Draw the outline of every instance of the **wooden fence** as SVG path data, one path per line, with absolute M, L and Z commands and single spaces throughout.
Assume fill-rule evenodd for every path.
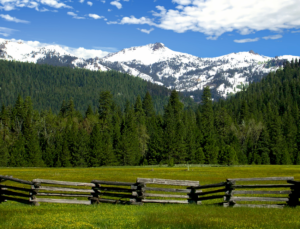
M 139 185 L 140 201 L 143 203 L 175 203 L 180 204 L 197 203 L 196 189 L 193 188 L 199 185 L 199 181 L 177 180 L 163 179 L 159 179 L 137 178 L 137 182 Z M 166 186 L 178 186 L 173 188 L 165 187 Z M 149 187 L 149 185 L 155 185 L 155 187 Z M 181 187 L 184 186 L 185 188 Z
M 224 203 L 225 208 L 229 206 L 236 207 L 241 207 L 245 206 L 250 207 L 257 207 L 280 208 L 287 206 L 285 205 L 293 206 L 297 206 L 299 203 L 299 189 L 297 183 L 299 184 L 299 182 L 294 182 L 294 177 L 266 177 L 264 178 L 243 178 L 227 179 L 228 184 L 224 199 L 228 203 Z M 268 184 L 251 184 L 252 181 L 257 182 L 261 181 L 268 182 Z M 249 202 L 255 202 L 259 204 L 249 204 Z M 270 204 L 261 204 L 267 202 Z M 248 182 L 245 185 L 244 182 Z M 281 183 L 284 182 L 284 184 Z
M 40 179 L 36 179 L 29 181 L 18 179 L 11 176 L 0 176 L 0 203 L 6 201 L 15 201 L 38 206 L 40 202 L 53 203 L 82 204 L 86 205 L 103 203 L 126 204 L 141 205 L 145 203 L 186 204 L 198 204 L 213 199 L 215 204 L 221 204 L 225 207 L 257 207 L 280 208 L 287 206 L 294 207 L 300 205 L 300 181 L 294 181 L 294 177 L 275 177 L 253 178 L 240 178 L 228 179 L 224 182 L 213 184 L 200 185 L 199 181 L 177 180 L 149 178 L 137 178 L 136 182 L 123 182 L 94 180 L 89 183 L 79 182 L 59 181 Z M 268 184 L 252 184 L 253 182 L 258 183 L 263 181 Z M 10 181 L 10 185 L 3 185 L 5 181 Z M 19 184 L 17 186 L 11 185 L 12 181 Z

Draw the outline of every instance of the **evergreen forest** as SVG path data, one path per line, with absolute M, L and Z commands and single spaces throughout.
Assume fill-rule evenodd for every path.
M 166 105 L 171 91 L 162 86 L 154 84 L 137 77 L 111 70 L 106 72 L 94 71 L 79 68 L 73 69 L 69 67 L 60 67 L 43 64 L 24 63 L 12 61 L 0 60 L 0 105 L 4 104 L 5 106 L 14 104 L 19 94 L 24 98 L 30 95 L 35 108 L 39 111 L 51 109 L 54 113 L 58 113 L 60 109 L 63 100 L 67 101 L 73 99 L 76 110 L 84 114 L 88 106 L 91 105 L 92 109 L 96 110 L 98 106 L 99 94 L 100 91 L 110 91 L 113 96 L 114 102 L 124 109 L 127 101 L 133 103 L 138 95 L 143 95 L 148 91 L 152 96 L 154 108 L 157 112 L 162 113 L 164 105 Z M 181 98 L 186 105 L 191 104 L 192 100 L 180 94 Z
M 45 109 L 41 109 L 42 105 L 36 95 L 41 88 L 37 89 L 39 84 L 24 73 L 22 77 L 27 78 L 21 80 L 21 75 L 12 76 L 13 80 L 6 79 L 6 85 L 12 88 L 22 87 L 21 82 L 28 81 L 29 89 L 29 96 L 24 97 L 25 90 L 10 104 L 6 103 L 2 106 L 0 116 L 0 166 L 92 167 L 114 165 L 142 165 L 167 164 L 171 166 L 178 163 L 201 164 L 221 164 L 225 165 L 244 164 L 300 164 L 300 61 L 286 62 L 284 68 L 271 73 L 259 82 L 251 83 L 248 88 L 225 100 L 212 101 L 210 89 L 204 88 L 200 104 L 184 105 L 178 92 L 172 91 L 162 112 L 157 112 L 152 95 L 150 91 L 142 93 L 142 89 L 137 93 L 133 101 L 128 98 L 123 106 L 115 100 L 115 92 L 109 87 L 98 91 L 96 109 L 88 101 L 85 105 L 86 109 L 82 112 L 83 107 L 77 107 L 80 90 L 72 92 L 72 98 L 61 102 L 57 113 L 52 111 L 51 106 Z M 23 67 L 25 73 L 33 69 L 42 69 L 35 74 L 39 77 L 52 75 L 51 83 L 61 80 L 72 81 L 72 71 L 67 68 L 62 68 L 65 73 L 55 72 L 56 67 L 41 65 L 23 64 L 11 62 L 0 69 L 2 79 L 4 74 L 10 74 L 18 68 L 21 74 Z M 112 79 L 116 74 L 123 78 L 128 76 L 117 72 L 101 73 L 94 73 L 83 70 L 76 69 L 79 75 L 92 74 L 109 74 Z M 52 98 L 57 100 L 55 87 L 49 84 L 54 92 L 48 94 L 46 100 Z M 47 70 L 51 73 L 46 73 L 41 70 Z M 78 76 L 77 80 L 85 80 Z M 0 90 L 5 90 L 3 84 Z M 61 74 L 60 79 L 55 76 Z

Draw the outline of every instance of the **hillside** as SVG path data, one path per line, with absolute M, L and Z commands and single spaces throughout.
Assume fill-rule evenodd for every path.
M 195 56 L 185 53 L 178 52 L 170 49 L 161 43 L 150 44 L 142 46 L 127 48 L 115 53 L 111 53 L 105 56 L 101 50 L 74 49 L 57 45 L 48 45 L 37 42 L 27 41 L 5 40 L 0 38 L 0 58 L 8 60 L 12 60 L 42 64 L 50 64 L 56 66 L 66 66 L 74 68 L 82 68 L 94 71 L 108 71 L 112 69 L 123 73 L 127 73 L 153 83 L 164 86 L 170 89 L 174 89 L 194 98 L 195 102 L 200 102 L 203 89 L 207 86 L 210 87 L 213 99 L 225 98 L 234 94 L 240 91 L 250 83 L 259 81 L 269 73 L 282 67 L 283 63 L 287 60 L 291 60 L 299 57 L 287 55 L 274 57 L 269 57 L 255 53 L 254 51 L 233 53 L 213 58 L 204 58 Z
M 132 104 L 139 94 L 142 98 L 148 90 L 153 98 L 154 105 L 157 112 L 162 112 L 164 106 L 167 102 L 170 91 L 164 87 L 143 80 L 139 78 L 133 77 L 127 74 L 114 71 L 99 72 L 82 69 L 72 69 L 68 67 L 58 67 L 47 65 L 40 65 L 29 63 L 16 62 L 0 60 L 0 100 L 2 105 L 11 105 L 15 103 L 19 94 L 24 98 L 30 96 L 34 105 L 34 108 L 40 111 L 51 108 L 53 112 L 58 113 L 64 100 L 68 101 L 72 98 L 77 110 L 84 114 L 87 109 L 88 105 L 92 105 L 93 111 L 97 109 L 100 91 L 111 91 L 117 104 L 124 108 L 127 100 Z M 182 99 L 188 104 L 192 102 L 189 98 Z

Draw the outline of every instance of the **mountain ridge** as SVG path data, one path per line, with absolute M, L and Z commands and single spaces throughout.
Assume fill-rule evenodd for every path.
M 200 101 L 200 94 L 204 87 L 209 86 L 215 99 L 220 98 L 225 98 L 239 91 L 249 83 L 258 81 L 271 72 L 281 68 L 285 60 L 291 60 L 300 57 L 288 55 L 274 57 L 269 57 L 257 54 L 254 51 L 233 53 L 213 58 L 201 58 L 185 53 L 174 51 L 168 48 L 162 43 L 157 43 L 134 47 L 124 49 L 118 52 L 108 54 L 102 57 L 96 57 L 94 52 L 92 58 L 85 58 L 79 57 L 68 51 L 69 49 L 54 45 L 39 47 L 34 42 L 8 41 L 0 38 L 0 58 L 10 60 L 16 60 L 24 62 L 31 62 L 41 64 L 49 64 L 57 66 L 68 66 L 74 68 L 83 68 L 95 71 L 102 71 L 115 70 L 135 76 L 159 85 L 162 85 L 170 89 L 175 89 L 193 97 L 196 101 Z

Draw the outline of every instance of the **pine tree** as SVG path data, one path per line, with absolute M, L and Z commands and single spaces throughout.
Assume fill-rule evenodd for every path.
M 164 136 L 165 150 L 164 156 L 165 160 L 170 161 L 175 159 L 175 163 L 178 163 L 180 160 L 180 154 L 184 153 L 186 152 L 182 152 L 182 143 L 183 139 L 181 135 L 183 133 L 179 133 L 176 131 L 182 131 L 183 127 L 182 123 L 182 114 L 183 104 L 180 102 L 178 93 L 174 90 L 171 93 L 170 98 L 168 104 L 165 109 L 164 118 Z
M 101 150 L 101 156 L 102 156 L 100 165 L 109 165 L 113 163 L 115 157 L 113 149 L 113 143 L 112 134 L 113 136 L 112 127 L 112 96 L 110 92 L 109 91 L 105 91 L 100 93 L 99 106 L 99 119 L 100 135 L 99 142 L 100 140 L 102 147 L 98 150 Z
M 135 118 L 137 127 L 137 131 L 139 143 L 139 149 L 140 155 L 143 161 L 146 160 L 145 155 L 148 148 L 147 149 L 147 144 L 149 140 L 149 136 L 147 132 L 146 124 L 145 115 L 142 105 L 142 102 L 140 96 L 138 96 L 136 100 L 134 108 L 135 110 Z
M 212 164 L 216 164 L 217 163 L 218 155 L 218 148 L 216 145 L 215 135 L 214 130 L 214 111 L 213 113 L 211 94 L 209 87 L 205 87 L 203 92 L 202 99 L 202 104 L 201 108 L 202 114 L 201 119 L 202 125 L 202 132 L 204 137 L 203 146 L 204 152 L 206 159 L 206 163 Z
M 136 165 L 140 163 L 141 157 L 139 151 L 139 142 L 136 124 L 135 116 L 134 112 L 134 108 L 127 103 L 125 111 L 125 115 L 122 127 L 121 133 L 121 137 L 120 142 L 118 147 L 121 158 L 120 164 L 124 165 Z
M 4 167 L 8 166 L 9 158 L 9 152 L 6 144 L 0 136 L 0 167 Z
M 25 159 L 27 160 L 28 166 L 35 166 L 35 167 L 44 165 L 44 163 L 42 160 L 42 155 L 39 143 L 38 135 L 36 129 L 35 131 L 34 125 L 32 121 L 33 117 L 32 114 L 32 110 L 29 106 L 27 114 L 26 119 L 23 126 L 24 131 L 25 145 L 25 153 L 26 151 Z

